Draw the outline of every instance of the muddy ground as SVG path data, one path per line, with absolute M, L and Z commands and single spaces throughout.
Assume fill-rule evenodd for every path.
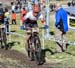
M 56 68 L 56 65 L 58 64 L 52 64 L 46 63 L 42 65 L 37 66 L 39 65 L 35 65 L 37 64 L 33 61 L 30 61 L 25 54 L 19 52 L 15 50 L 8 50 L 0 49 L 0 68 Z

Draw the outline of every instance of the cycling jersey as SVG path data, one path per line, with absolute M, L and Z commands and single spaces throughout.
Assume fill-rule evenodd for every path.
M 43 23 L 44 19 L 44 16 L 40 13 L 36 14 L 38 15 L 36 16 L 33 15 L 33 11 L 29 11 L 31 12 L 28 12 L 24 18 L 25 18 L 25 26 L 28 27 L 32 28 L 37 27 L 38 27 L 37 20 L 40 19 Z
M 31 20 L 31 24 L 32 22 L 33 21 L 37 21 L 39 18 L 42 22 L 44 20 L 44 16 L 40 13 L 36 14 L 38 15 L 36 16 L 33 15 L 33 11 L 29 11 L 31 12 L 28 12 L 24 18 L 26 19 L 24 20 L 29 19 Z

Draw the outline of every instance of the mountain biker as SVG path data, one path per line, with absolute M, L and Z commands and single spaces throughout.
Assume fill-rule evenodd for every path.
M 25 27 L 28 28 L 34 28 L 38 29 L 38 25 L 37 21 L 40 20 L 41 20 L 42 24 L 45 25 L 46 23 L 45 24 L 45 19 L 41 12 L 40 5 L 38 4 L 33 4 L 32 9 L 32 10 L 27 13 L 24 18 L 25 18 Z M 27 32 L 26 41 L 26 47 L 27 45 L 29 49 L 29 42 L 30 34 L 28 34 L 32 31 L 29 29 L 27 29 L 26 32 Z M 29 53 L 28 56 L 30 57 Z

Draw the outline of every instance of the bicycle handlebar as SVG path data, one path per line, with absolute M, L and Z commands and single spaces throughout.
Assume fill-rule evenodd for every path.
M 48 26 L 44 26 L 42 27 L 38 27 L 36 28 L 43 29 L 48 29 L 50 27 Z M 30 29 L 30 30 L 33 29 L 28 27 L 26 28 L 25 29 L 25 30 Z
M 39 29 L 48 29 L 50 27 L 46 25 L 42 27 L 39 27 Z

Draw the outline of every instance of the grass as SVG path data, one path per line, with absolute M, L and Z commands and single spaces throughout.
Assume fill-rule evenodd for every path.
M 46 51 L 46 58 L 48 58 L 50 60 L 52 61 L 50 62 L 55 61 L 52 63 L 56 62 L 57 64 L 55 68 L 75 68 L 75 46 L 73 45 L 69 45 L 67 50 L 64 54 L 64 51 L 63 53 L 59 53 L 51 55 L 52 54 L 48 51 L 47 53 Z M 8 42 L 17 41 L 21 43 L 19 44 L 15 43 L 14 46 L 13 45 L 11 49 L 14 49 L 19 51 L 23 53 L 27 52 L 25 50 L 25 39 L 22 37 L 17 36 L 13 35 L 11 36 L 9 37 L 8 41 L 9 40 Z M 45 49 L 49 49 L 53 51 L 53 53 L 56 49 L 56 43 L 52 41 L 45 40 Z M 26 35 L 24 30 L 20 30 L 19 19 L 18 17 L 17 22 L 19 24 L 15 25 L 10 25 L 11 27 L 12 32 L 14 30 L 18 33 L 22 34 L 26 36 Z M 67 39 L 71 41 L 75 41 L 75 32 L 68 31 L 67 34 Z M 51 19 L 50 22 L 50 30 L 52 33 L 53 31 L 55 35 L 55 33 L 56 29 L 54 25 L 54 20 Z M 40 26 L 43 24 L 39 23 L 39 27 Z M 40 31 L 40 36 L 41 34 L 41 29 Z M 10 41 L 10 37 L 11 37 L 11 39 Z

